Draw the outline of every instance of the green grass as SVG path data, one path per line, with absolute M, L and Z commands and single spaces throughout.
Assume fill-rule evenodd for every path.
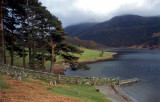
M 93 50 L 85 48 L 80 47 L 80 49 L 84 51 L 85 52 L 80 55 L 76 54 L 73 54 L 78 57 L 80 57 L 79 60 L 80 62 L 93 60 L 102 59 L 108 59 L 112 58 L 112 56 L 113 52 L 104 52 L 103 56 L 101 58 L 100 55 L 102 52 L 102 51 Z M 22 67 L 23 65 L 23 58 L 18 56 L 14 56 L 14 65 Z M 8 56 L 10 56 L 8 51 L 6 52 L 7 60 L 7 64 L 10 64 L 11 60 L 10 62 L 10 57 Z M 50 66 L 50 61 L 47 61 L 45 64 L 46 68 L 49 68 Z M 25 59 L 26 61 L 26 66 L 28 66 L 29 56 L 27 55 Z M 56 61 L 57 62 L 63 61 L 61 57 L 57 56 Z M 0 56 L 1 58 L 1 54 Z
M 107 99 L 107 97 L 103 94 L 99 92 L 97 92 L 95 87 L 94 86 L 84 85 L 78 85 L 62 84 L 57 84 L 57 85 L 70 87 L 71 89 L 64 88 L 58 87 L 52 87 L 52 91 L 51 89 L 48 93 L 60 95 L 63 95 L 71 97 L 76 98 L 87 101 L 88 102 L 111 102 L 111 101 Z M 28 79 L 23 79 L 24 82 L 32 83 L 44 86 L 48 86 L 46 85 L 45 85 L 38 83 L 27 80 Z M 50 83 L 44 80 L 40 80 L 47 83 Z
M 100 55 L 102 52 L 102 51 L 93 50 L 84 48 L 79 48 L 85 52 L 81 55 L 76 55 L 81 58 L 79 59 L 80 61 L 89 59 L 93 59 L 104 58 L 111 58 L 112 56 L 111 57 L 112 52 L 104 52 L 103 56 L 101 58 Z
M 63 95 L 64 95 L 77 98 L 84 100 L 88 102 L 111 102 L 111 101 L 107 99 L 107 97 L 103 94 L 99 92 L 97 92 L 95 87 L 86 85 L 68 85 L 73 88 L 71 89 L 66 89 L 54 87 L 53 86 L 52 91 L 49 92 L 58 94 Z
M 25 77 L 22 81 L 29 83 L 32 83 L 44 86 L 51 87 L 51 90 L 47 91 L 44 92 L 52 94 L 62 95 L 75 98 L 86 101 L 87 102 L 111 102 L 111 101 L 107 99 L 107 97 L 103 94 L 99 92 L 97 92 L 95 87 L 94 86 L 84 85 L 78 85 L 62 84 L 57 84 L 61 86 L 66 86 L 71 88 L 53 87 L 49 86 L 49 84 L 47 85 L 42 85 L 42 84 L 30 81 L 28 81 Z M 0 79 L 0 86 L 2 90 L 2 91 L 6 89 L 8 89 L 9 90 L 13 88 L 11 88 L 4 83 L 4 81 L 11 80 L 13 79 Z M 48 83 L 50 82 L 42 81 Z M 30 91 L 32 91 L 31 89 Z
M 9 86 L 4 83 L 4 79 L 0 79 L 0 90 L 3 89 L 11 89 Z

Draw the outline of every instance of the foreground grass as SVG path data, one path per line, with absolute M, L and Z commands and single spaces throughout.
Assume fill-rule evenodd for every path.
M 44 87 L 48 87 L 51 89 L 47 91 L 45 91 L 45 93 L 61 95 L 74 98 L 85 101 L 86 102 L 110 102 L 112 101 L 108 100 L 106 96 L 99 92 L 97 92 L 95 87 L 94 86 L 84 85 L 75 85 L 63 84 L 59 84 L 55 86 L 55 87 L 48 84 L 49 82 L 42 81 L 42 83 L 40 79 L 38 82 L 36 82 L 32 81 L 27 79 L 28 78 L 26 78 L 22 80 L 23 82 L 30 83 L 43 86 Z M 18 90 L 13 88 L 12 88 L 4 83 L 6 82 L 4 81 L 11 81 L 14 79 L 5 79 L 1 77 L 3 75 L 0 75 L 0 88 L 2 92 L 3 90 L 3 93 L 6 89 L 9 90 Z M 25 88 L 24 90 L 26 91 Z M 28 90 L 31 91 L 33 90 Z
M 96 91 L 96 88 L 92 86 L 82 85 L 66 85 L 69 86 L 73 89 L 67 90 L 69 89 L 57 88 L 53 88 L 51 92 L 51 93 L 55 93 L 56 91 L 56 94 L 65 95 L 72 97 L 76 97 L 77 98 L 82 99 L 88 102 L 112 102 L 108 100 L 107 101 L 107 97 L 101 93 Z
M 10 89 L 10 88 L 7 84 L 6 86 L 4 82 L 2 82 L 6 79 L 1 79 L 0 77 L 0 90 L 3 89 Z

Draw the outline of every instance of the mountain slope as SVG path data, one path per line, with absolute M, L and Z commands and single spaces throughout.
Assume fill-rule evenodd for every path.
M 83 24 L 73 25 L 69 26 L 65 28 L 65 29 L 68 34 L 68 36 L 73 37 L 78 35 L 79 34 L 83 33 L 84 30 L 88 29 L 88 28 L 93 26 L 94 25 L 98 23 L 81 23 Z
M 157 33 L 160 32 L 160 17 L 143 17 L 135 15 L 126 15 L 124 16 L 117 16 L 113 18 L 108 21 L 96 24 L 92 26 L 88 27 L 82 31 L 75 34 L 74 32 L 74 35 L 76 35 L 81 39 L 88 40 L 92 40 L 98 43 L 101 43 L 108 46 L 113 47 L 125 47 L 136 45 L 140 45 L 150 43 L 153 39 L 152 37 L 153 33 Z M 76 30 L 75 28 L 74 30 Z M 152 45 L 151 43 L 150 45 Z
M 81 40 L 76 37 L 66 37 L 66 42 L 71 43 L 69 44 L 75 45 L 81 47 L 83 47 L 91 49 L 101 49 L 106 48 L 106 46 L 102 44 L 96 43 L 95 44 L 93 47 L 92 44 L 93 41 L 83 40 Z

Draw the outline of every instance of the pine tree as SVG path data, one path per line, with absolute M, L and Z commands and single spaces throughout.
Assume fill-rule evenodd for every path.
M 26 34 L 27 30 L 26 27 L 27 29 L 27 23 L 25 22 L 27 18 L 27 16 L 25 8 L 25 4 L 26 0 L 18 0 L 18 5 L 17 9 L 19 12 L 20 17 L 21 25 L 19 29 L 19 34 L 20 32 L 19 36 L 20 34 L 20 39 L 18 43 L 19 45 L 22 49 L 22 51 L 19 51 L 18 54 L 20 57 L 23 57 L 23 67 L 26 68 L 26 62 L 25 58 L 27 55 L 25 48 L 28 46 L 26 46 L 27 42 L 26 43 L 27 39 L 27 32 Z
M 20 23 L 19 16 L 20 18 L 20 14 L 19 10 L 21 10 L 17 7 L 19 7 L 19 2 L 16 0 L 12 0 L 8 1 L 6 0 L 7 2 L 7 4 L 6 9 L 7 13 L 4 19 L 5 19 L 4 21 L 6 36 L 7 39 L 6 40 L 8 44 L 6 47 L 8 51 L 9 50 L 11 58 L 11 65 L 15 64 L 14 63 L 14 54 L 15 56 L 14 52 L 16 51 L 16 52 L 21 50 L 19 46 L 18 45 L 18 44 L 13 43 L 16 41 L 18 41 L 19 36 L 20 36 L 18 32 L 18 27 L 17 27 Z
M 47 44 L 46 43 L 44 39 L 45 39 L 46 31 L 45 33 L 46 22 L 45 18 L 46 20 L 45 14 L 46 8 L 42 6 L 41 7 L 41 3 L 35 2 L 33 2 L 31 7 L 30 7 L 32 11 L 32 21 L 31 19 L 32 27 L 31 25 L 32 29 L 31 32 L 32 36 L 32 40 L 33 44 L 32 49 L 33 49 L 32 58 L 32 66 L 33 64 L 32 68 L 33 67 L 35 63 L 34 64 L 35 57 L 37 61 L 38 60 L 39 63 L 37 64 L 39 64 L 41 68 L 45 68 L 44 64 L 45 62 L 45 53 L 47 53 L 46 50 L 46 48 L 45 48 Z M 35 47 L 35 43 L 36 44 L 38 48 Z M 41 63 L 39 62 L 41 59 Z M 35 14 L 37 15 L 34 15 Z M 38 46 L 39 45 L 41 46 Z M 39 54 L 36 54 L 37 53 Z
M 1 24 L 2 44 L 2 61 L 4 65 L 5 61 L 5 56 L 4 30 L 6 33 L 7 41 L 8 43 L 7 48 L 10 52 L 11 56 L 11 65 L 13 65 L 14 59 L 14 54 L 18 54 L 21 57 L 23 57 L 23 67 L 26 67 L 25 58 L 27 54 L 25 48 L 28 48 L 29 54 L 29 67 L 33 69 L 39 65 L 42 67 L 40 68 L 45 68 L 45 62 L 49 60 L 51 61 L 51 65 L 50 72 L 53 72 L 54 66 L 54 64 L 56 60 L 56 56 L 61 56 L 64 60 L 67 63 L 71 63 L 69 64 L 74 65 L 78 64 L 77 60 L 79 58 L 70 53 L 82 53 L 82 51 L 73 46 L 68 44 L 64 42 L 66 34 L 63 28 L 62 29 L 62 24 L 58 19 L 58 18 L 53 15 L 37 0 L 5 0 L 6 5 L 8 6 L 3 7 L 4 0 L 2 0 L 1 3 Z M 8 14 L 4 14 L 3 11 L 6 10 Z
M 27 0 L 26 4 L 27 10 L 27 16 L 28 30 L 28 42 L 30 42 L 31 37 L 30 34 L 30 24 L 29 17 L 30 17 L 29 13 L 30 15 L 29 10 L 29 2 L 30 4 L 29 0 Z M 32 60 L 31 55 L 31 46 L 30 48 L 31 44 L 29 43 L 28 43 L 29 55 L 29 66 L 31 69 L 31 58 Z
M 2 56 L 1 54 L 2 58 L 2 64 L 5 64 L 5 51 L 4 38 L 4 30 L 3 17 L 4 16 L 3 13 L 4 0 L 1 0 L 1 31 L 2 39 L 1 37 L 2 41 Z
M 10 0 L 10 2 L 8 4 L 11 10 L 9 13 L 11 14 L 9 15 L 8 16 L 8 20 L 7 18 L 8 26 L 8 33 L 9 31 L 8 36 L 10 37 L 10 41 L 8 40 L 10 46 L 9 50 L 10 48 L 11 61 L 11 65 L 13 65 L 14 61 L 14 50 L 18 50 L 14 48 L 15 46 L 14 41 L 15 43 L 15 39 L 14 39 L 16 35 L 15 33 L 17 29 L 16 26 L 19 25 L 19 21 L 18 18 L 17 20 L 18 16 L 17 8 L 16 8 L 18 4 L 18 3 L 14 1 L 16 0 Z

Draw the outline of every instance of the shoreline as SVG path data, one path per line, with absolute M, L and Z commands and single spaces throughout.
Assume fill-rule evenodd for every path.
M 115 52 L 109 56 L 112 56 L 109 58 L 100 58 L 88 60 L 77 61 L 80 63 L 90 64 L 93 63 L 107 61 L 111 61 L 115 59 L 118 55 L 119 54 Z
M 108 100 L 109 99 L 113 102 L 138 102 L 135 98 L 130 95 L 119 86 L 94 86 L 98 89 L 99 89 L 100 92 L 106 95 L 107 98 L 108 96 Z M 113 53 L 111 56 L 111 58 L 104 58 L 89 60 L 90 61 L 86 60 L 78 62 L 80 63 L 83 63 L 88 64 L 93 63 L 106 61 L 110 61 L 115 60 L 115 58 L 120 54 L 116 53 Z M 54 68 L 54 73 L 57 74 L 65 75 L 65 71 L 67 70 L 69 66 L 65 64 L 57 64 L 57 68 L 55 70 Z
M 107 61 L 111 61 L 115 59 L 118 55 L 117 53 L 113 53 L 113 55 L 112 53 L 110 58 L 101 58 L 89 60 L 87 60 L 77 61 L 80 63 L 90 64 L 93 63 Z M 67 69 L 69 66 L 70 65 L 64 64 L 55 64 L 57 65 L 54 70 L 54 74 L 66 75 L 64 74 L 66 73 L 64 73 Z
M 107 96 L 108 98 L 109 99 L 113 102 L 139 102 L 137 100 L 126 92 L 119 86 L 95 86 L 98 90 L 99 88 L 99 91 Z

